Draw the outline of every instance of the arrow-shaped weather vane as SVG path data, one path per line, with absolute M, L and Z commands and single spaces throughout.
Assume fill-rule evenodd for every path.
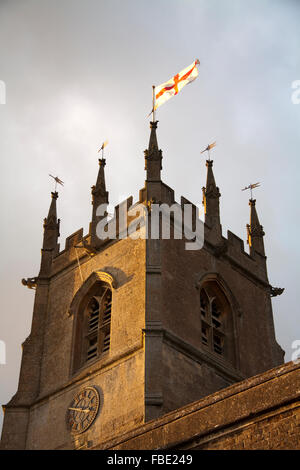
M 256 182 L 258 183 L 251 184 L 248 186 L 247 186 L 241 190 L 244 191 L 250 189 L 251 195 L 251 200 L 252 198 L 252 193 L 253 189 L 258 187 L 260 186 L 260 182 Z
M 208 158 L 210 162 L 210 150 L 214 147 L 216 146 L 216 142 L 212 142 L 214 143 L 208 145 L 204 150 L 199 153 L 203 154 L 204 152 L 208 152 Z
M 104 157 L 104 149 L 107 145 L 108 144 L 108 140 L 106 140 L 102 145 L 98 151 L 98 154 L 101 150 L 102 152 L 102 160 Z
M 55 178 L 53 175 L 49 174 L 49 176 L 55 180 L 55 191 L 56 193 L 57 184 L 59 184 L 63 186 L 64 184 L 65 183 L 56 176 Z

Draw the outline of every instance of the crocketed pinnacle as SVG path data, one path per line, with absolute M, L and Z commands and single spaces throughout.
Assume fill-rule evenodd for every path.
M 260 224 L 256 209 L 256 200 L 250 198 L 249 202 L 250 210 L 250 224 L 247 225 L 247 241 L 250 247 L 250 253 L 254 253 L 255 250 L 262 255 L 265 255 L 263 237 L 265 234 L 263 228 Z
M 104 169 L 106 164 L 106 160 L 103 158 L 104 159 L 99 159 L 99 169 L 96 184 L 92 188 L 93 204 L 95 199 L 101 199 L 101 202 L 108 202 L 108 194 L 106 190 L 105 175 Z
M 58 197 L 58 193 L 56 191 L 51 193 L 51 202 L 47 218 L 44 219 L 44 230 L 43 249 L 50 250 L 55 249 L 57 245 L 57 241 L 59 236 L 59 228 L 60 222 L 57 218 L 57 214 L 56 201 Z
M 150 122 L 150 127 L 151 131 L 150 136 L 148 149 L 144 151 L 145 157 L 145 169 L 147 173 L 146 181 L 161 181 L 162 157 L 162 151 L 158 147 L 157 137 L 156 132 L 158 120 L 154 122 Z
M 221 227 L 220 224 L 219 199 L 221 195 L 217 186 L 215 180 L 212 167 L 213 167 L 213 160 L 206 160 L 207 173 L 206 186 L 202 189 L 203 193 L 203 202 L 205 214 L 205 223 L 210 227 L 220 232 Z
M 47 218 L 45 219 L 47 222 L 48 223 L 51 221 L 57 221 L 57 214 L 56 201 L 58 197 L 58 192 L 54 191 L 56 192 L 51 192 L 51 202 Z
M 98 239 L 96 231 L 98 222 L 107 217 L 107 211 L 106 211 L 109 200 L 109 194 L 106 190 L 105 175 L 104 169 L 107 161 L 103 158 L 99 160 L 99 167 L 96 185 L 92 186 L 91 190 L 92 196 L 92 207 L 93 205 L 92 214 L 92 220 L 90 226 L 91 243 L 91 247 L 95 248 L 99 246 L 100 240 Z M 97 215 L 97 211 L 99 214 L 99 210 L 102 215 Z M 103 205 L 102 211 L 99 206 Z

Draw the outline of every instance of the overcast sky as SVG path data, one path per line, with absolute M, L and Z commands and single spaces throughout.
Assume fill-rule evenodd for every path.
M 47 214 L 53 185 L 48 174 L 58 175 L 66 183 L 59 193 L 58 210 L 61 221 L 61 249 L 67 236 L 83 226 L 87 234 L 91 213 L 90 187 L 96 182 L 99 145 L 108 138 L 106 176 L 112 206 L 132 194 L 136 202 L 144 181 L 144 151 L 149 141 L 149 121 L 146 117 L 151 109 L 152 85 L 164 82 L 198 58 L 201 62 L 198 79 L 158 110 L 158 141 L 163 153 L 163 180 L 175 190 L 177 202 L 182 194 L 194 203 L 201 203 L 201 189 L 205 182 L 205 159 L 199 152 L 214 139 L 218 142 L 213 154 L 215 177 L 221 193 L 221 216 L 224 236 L 230 230 L 245 240 L 249 216 L 248 195 L 240 189 L 251 182 L 261 181 L 262 185 L 255 193 L 260 221 L 264 227 L 269 279 L 272 285 L 286 288 L 284 294 L 272 300 L 277 339 L 286 352 L 286 361 L 291 360 L 292 342 L 300 337 L 298 300 L 300 255 L 299 244 L 299 192 L 300 104 L 292 104 L 292 83 L 300 78 L 300 2 L 295 0 L 64 0 L 0 0 L 0 79 L 6 83 L 6 104 L 0 104 L 1 224 L 1 279 L 0 340 L 6 341 L 7 365 L 0 365 L 0 403 L 6 403 L 16 391 L 21 357 L 21 344 L 30 332 L 34 292 L 21 285 L 21 278 L 37 276 L 39 269 L 43 219 Z

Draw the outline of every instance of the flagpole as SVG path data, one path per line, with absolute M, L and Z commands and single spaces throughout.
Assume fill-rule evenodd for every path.
M 152 117 L 152 121 L 155 122 L 155 87 L 153 84 L 152 89 L 152 98 L 153 102 Z

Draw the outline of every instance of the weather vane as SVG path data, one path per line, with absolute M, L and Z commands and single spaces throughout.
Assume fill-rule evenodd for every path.
M 106 140 L 102 145 L 98 151 L 98 154 L 101 150 L 102 152 L 102 160 L 104 157 L 104 149 L 107 145 L 108 144 L 108 140 Z
M 260 186 L 260 182 L 256 182 L 258 183 L 251 184 L 248 186 L 247 186 L 241 190 L 244 191 L 250 189 L 251 195 L 251 200 L 252 198 L 252 193 L 253 189 L 258 187 Z
M 53 178 L 55 181 L 55 191 L 56 193 L 57 183 L 63 186 L 64 184 L 65 183 L 56 176 L 55 178 L 53 175 L 49 174 L 49 176 Z
M 207 151 L 208 153 L 208 159 L 210 162 L 210 150 L 214 147 L 216 146 L 216 142 L 212 142 L 214 143 L 208 145 L 204 150 L 200 152 L 202 154 Z

